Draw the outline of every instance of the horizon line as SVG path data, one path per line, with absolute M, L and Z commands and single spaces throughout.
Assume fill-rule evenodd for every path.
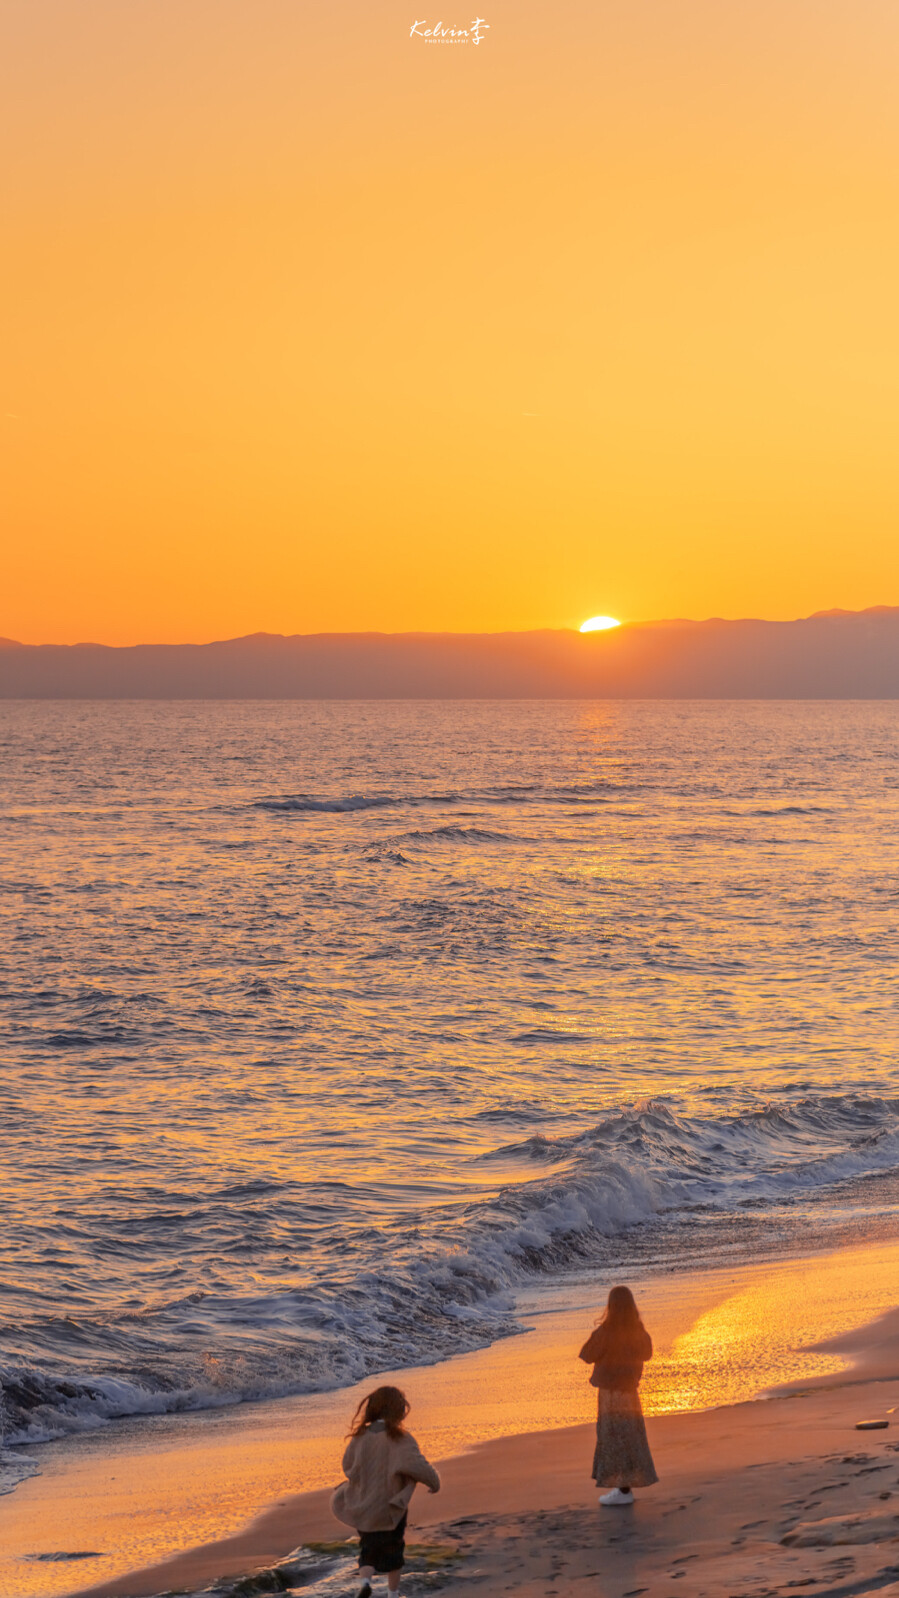
M 261 630 L 198 641 L 157 642 L 144 640 L 133 643 L 106 643 L 96 640 L 80 640 L 73 643 L 50 642 L 28 643 L 6 636 L 0 636 L 0 649 L 39 649 L 56 648 L 79 649 L 204 648 L 259 639 L 286 640 L 324 638 L 462 638 L 519 637 L 550 634 L 579 636 L 590 640 L 605 639 L 640 628 L 720 625 L 737 626 L 745 624 L 787 626 L 801 622 L 842 617 L 857 617 L 899 610 L 899 605 L 878 604 L 855 610 L 837 607 L 812 612 L 807 615 L 785 618 L 750 616 L 725 617 L 716 615 L 702 618 L 672 617 L 621 620 L 617 628 L 583 634 L 578 626 L 487 629 L 483 630 L 423 629 L 408 628 L 389 631 L 375 628 L 345 630 L 323 629 L 307 632 L 284 633 Z

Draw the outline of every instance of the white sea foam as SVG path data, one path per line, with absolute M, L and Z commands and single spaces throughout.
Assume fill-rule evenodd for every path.
M 11 1493 L 21 1482 L 41 1473 L 36 1461 L 17 1448 L 0 1448 L 0 1495 Z

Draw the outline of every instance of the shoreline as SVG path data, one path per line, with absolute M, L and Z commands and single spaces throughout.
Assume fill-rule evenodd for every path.
M 586 1316 L 595 1313 L 596 1284 L 626 1278 L 649 1291 L 675 1276 L 693 1292 L 692 1284 L 732 1275 L 735 1279 L 763 1265 L 774 1271 L 841 1252 L 899 1244 L 899 1170 L 840 1180 L 838 1195 L 805 1194 L 798 1210 L 782 1204 L 755 1210 L 750 1200 L 734 1214 L 704 1215 L 699 1204 L 689 1228 L 679 1214 L 673 1244 L 658 1219 L 619 1231 L 608 1257 L 566 1266 L 544 1275 L 534 1270 L 509 1287 L 500 1325 L 479 1329 L 472 1342 L 463 1336 L 461 1349 L 429 1344 L 423 1350 L 413 1345 L 401 1367 L 375 1362 L 366 1376 L 343 1376 L 311 1386 L 286 1366 L 270 1384 L 237 1366 L 217 1372 L 218 1356 L 207 1360 L 205 1382 L 192 1389 L 189 1376 L 158 1382 L 117 1366 L 107 1350 L 108 1363 L 94 1367 L 74 1362 L 72 1368 L 23 1364 L 24 1388 L 36 1377 L 31 1392 L 16 1394 L 16 1368 L 12 1376 L 12 1414 L 7 1413 L 6 1448 L 24 1451 L 68 1446 L 75 1439 L 94 1434 L 111 1436 L 123 1428 L 222 1411 L 236 1413 L 249 1406 L 316 1400 L 378 1380 L 385 1372 L 451 1366 L 468 1354 L 477 1355 L 526 1328 L 520 1323 L 545 1312 L 546 1303 L 565 1308 L 578 1298 Z M 466 1313 L 447 1315 L 464 1326 Z M 396 1337 L 384 1355 L 397 1353 Z M 111 1377 L 113 1393 L 104 1392 Z M 39 1390 L 43 1378 L 49 1391 Z
M 226 1549 L 236 1548 L 237 1574 L 285 1554 L 318 1529 L 328 1541 L 345 1533 L 313 1506 L 331 1496 L 354 1390 L 280 1401 L 174 1417 L 161 1417 L 47 1448 L 43 1472 L 0 1503 L 0 1589 L 11 1598 L 63 1598 L 74 1593 L 157 1593 L 180 1580 L 181 1561 L 199 1553 L 204 1580 Z M 710 1417 L 757 1415 L 738 1427 L 763 1439 L 785 1402 L 837 1406 L 843 1419 L 864 1402 L 863 1384 L 899 1376 L 892 1324 L 879 1318 L 896 1305 L 899 1241 L 799 1259 L 653 1279 L 638 1288 L 658 1348 L 643 1388 L 651 1436 L 664 1453 L 675 1438 L 665 1477 L 679 1481 L 695 1450 L 689 1437 L 707 1435 Z M 474 1508 L 463 1481 L 474 1460 L 493 1460 L 499 1447 L 512 1481 L 533 1471 L 529 1449 L 544 1457 L 547 1437 L 574 1455 L 577 1463 L 557 1470 L 572 1505 L 594 1500 L 589 1474 L 594 1396 L 575 1354 L 594 1316 L 586 1309 L 594 1284 L 576 1283 L 577 1306 L 559 1307 L 559 1291 L 522 1310 L 530 1333 L 436 1366 L 393 1373 L 413 1398 L 412 1428 L 430 1457 L 448 1461 L 448 1479 L 461 1485 L 427 1503 L 426 1526 L 442 1524 L 453 1501 L 465 1515 L 490 1505 L 504 1513 L 489 1472 Z M 780 1397 L 769 1402 L 739 1402 L 770 1388 L 780 1376 Z M 83 1551 L 92 1555 L 89 1566 L 46 1557 Z M 877 1368 L 863 1365 L 873 1340 L 879 1352 Z M 152 1582 L 137 1588 L 138 1574 L 153 1570 Z M 784 1322 L 778 1338 L 771 1327 L 778 1317 Z
M 769 1579 L 779 1562 L 785 1588 L 813 1584 L 792 1567 L 821 1561 L 821 1551 L 850 1545 L 872 1576 L 871 1592 L 888 1577 L 899 1580 L 899 1513 L 883 1511 L 884 1480 L 897 1481 L 899 1429 L 861 1433 L 854 1429 L 863 1409 L 883 1410 L 885 1397 L 899 1397 L 899 1382 L 895 1378 L 705 1411 L 652 1417 L 647 1425 L 662 1480 L 639 1495 L 634 1511 L 598 1513 L 589 1468 L 595 1430 L 591 1424 L 494 1440 L 441 1463 L 443 1486 L 438 1499 L 417 1495 L 410 1518 L 410 1542 L 445 1548 L 447 1539 L 463 1545 L 463 1558 L 478 1560 L 477 1584 L 487 1592 L 509 1589 L 509 1543 L 534 1580 L 548 1557 L 547 1533 L 560 1533 L 570 1557 L 602 1551 L 609 1563 L 601 1592 L 623 1595 L 625 1581 L 652 1579 L 687 1561 L 730 1558 L 730 1594 L 739 1591 L 732 1578 L 747 1574 L 756 1585 L 763 1562 Z M 347 1531 L 329 1513 L 330 1488 L 290 1498 L 264 1512 L 237 1536 L 192 1550 L 154 1567 L 74 1590 L 69 1598 L 154 1598 L 167 1591 L 195 1592 L 215 1582 L 237 1580 L 284 1560 L 293 1549 L 344 1541 Z M 694 1546 L 714 1504 L 716 1528 L 713 1548 Z M 889 1566 L 884 1566 L 883 1543 L 893 1543 Z M 776 1530 L 777 1538 L 744 1535 Z M 612 1553 L 623 1537 L 628 1546 Z M 681 1594 L 702 1590 L 691 1584 Z

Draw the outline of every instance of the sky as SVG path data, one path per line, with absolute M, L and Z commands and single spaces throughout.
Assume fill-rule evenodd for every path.
M 497 630 L 577 626 L 586 617 L 800 616 L 824 608 L 899 603 L 899 95 L 899 9 L 886 0 L 485 0 L 482 43 L 429 43 L 411 24 L 469 27 L 471 6 L 446 0 L 140 0 L 0 0 L 0 126 L 2 130 L 0 488 L 4 541 L 0 634 L 26 642 L 202 641 L 254 632 Z

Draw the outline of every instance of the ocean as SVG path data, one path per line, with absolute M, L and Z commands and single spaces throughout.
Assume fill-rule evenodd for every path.
M 595 1265 L 599 1274 L 792 1253 L 898 1226 L 899 1088 L 897 1053 L 899 704 L 891 702 L 17 702 L 0 705 L 3 927 L 2 1182 L 0 1379 L 6 1486 L 30 1469 L 16 1449 L 137 1415 L 343 1387 L 370 1373 L 444 1359 L 516 1331 L 515 1294 Z

